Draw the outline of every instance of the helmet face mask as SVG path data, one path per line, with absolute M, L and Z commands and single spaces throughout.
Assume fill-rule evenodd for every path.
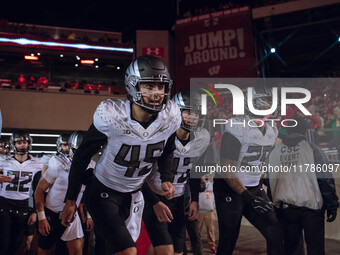
M 184 90 L 174 95 L 174 100 L 177 104 L 181 111 L 182 119 L 181 128 L 189 132 L 191 131 L 195 131 L 200 127 L 203 125 L 204 119 L 202 115 L 201 114 L 201 98 L 198 92 L 190 92 L 190 90 Z
M 170 97 L 172 82 L 170 75 L 167 68 L 161 59 L 151 56 L 143 56 L 138 58 L 129 65 L 126 71 L 125 76 L 125 84 L 128 98 L 131 102 L 136 104 L 142 107 L 142 109 L 151 114 L 156 114 L 161 111 L 165 109 L 167 103 Z M 142 91 L 141 84 L 164 84 L 164 88 L 163 92 L 159 92 L 155 93 Z M 146 102 L 145 97 L 152 98 L 158 98 L 159 96 L 163 97 L 162 102 L 155 104 L 150 104 Z M 157 101 L 156 99 L 151 101 Z
M 181 127 L 186 130 L 189 131 L 193 131 L 197 130 L 200 119 L 200 111 L 198 110 L 188 109 L 185 108 L 181 109 L 182 120 Z
M 10 137 L 10 142 L 12 149 L 16 154 L 23 155 L 27 154 L 32 148 L 33 139 L 31 137 L 28 132 L 17 130 L 13 132 L 11 138 Z M 19 146 L 20 148 L 17 147 L 18 145 L 17 143 L 22 141 L 26 141 L 28 145 L 23 148 L 22 148 L 21 144 L 23 143 L 19 143 Z
M 141 92 L 137 92 L 138 96 L 140 100 L 135 102 L 135 103 L 143 108 L 148 112 L 152 114 L 152 113 L 156 113 L 165 109 L 166 104 L 164 101 L 166 97 L 169 98 L 168 87 L 165 82 L 152 82 L 149 81 L 145 82 L 140 82 L 138 86 L 139 86 L 139 91 Z

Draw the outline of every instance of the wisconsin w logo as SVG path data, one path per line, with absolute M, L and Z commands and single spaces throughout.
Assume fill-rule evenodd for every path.
M 220 68 L 222 66 L 218 65 L 216 66 L 214 66 L 208 69 L 208 72 L 210 76 L 213 76 L 219 74 Z

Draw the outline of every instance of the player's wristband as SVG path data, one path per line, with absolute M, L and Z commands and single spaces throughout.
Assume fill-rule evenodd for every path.
M 39 221 L 42 220 L 46 219 L 45 211 L 40 211 L 38 212 L 37 213 L 38 219 Z
M 241 194 L 242 199 L 249 204 L 251 204 L 252 203 L 254 199 L 254 195 L 248 190 L 246 190 L 248 189 L 244 190 Z
M 87 212 L 87 216 L 88 220 L 90 218 L 92 218 L 88 211 Z

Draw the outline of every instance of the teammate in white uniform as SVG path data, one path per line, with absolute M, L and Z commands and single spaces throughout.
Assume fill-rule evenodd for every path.
M 29 200 L 29 204 L 31 208 L 32 204 L 34 208 L 34 212 L 36 211 L 35 208 L 34 201 L 33 196 L 34 198 L 34 193 L 41 177 L 48 167 L 48 163 L 51 158 L 54 154 L 44 154 L 41 158 L 42 161 L 44 166 L 43 167 L 42 171 L 38 171 L 35 175 L 32 182 L 32 188 L 30 191 Z M 23 251 L 21 251 L 25 254 L 31 250 L 31 245 L 34 237 L 35 231 L 37 228 L 38 223 L 37 221 L 33 224 L 26 224 L 26 228 L 25 229 L 23 242 L 24 244 Z M 69 135 L 65 134 L 61 134 L 57 139 L 56 143 L 57 151 L 57 155 L 61 153 L 68 154 L 69 150 L 68 145 L 68 141 Z
M 210 138 L 209 132 L 205 129 L 201 127 L 202 121 L 200 113 L 201 102 L 199 94 L 192 92 L 190 96 L 190 90 L 185 90 L 176 94 L 173 99 L 181 110 L 182 122 L 181 126 L 176 132 L 175 144 L 176 148 L 174 152 L 173 170 L 175 173 L 173 184 L 176 190 L 175 197 L 171 200 L 167 200 L 161 196 L 162 191 L 160 174 L 157 170 L 157 165 L 154 166 L 153 173 L 147 178 L 147 182 L 143 189 L 146 196 L 146 203 L 143 215 L 143 219 L 151 241 L 155 249 L 155 253 L 164 255 L 169 254 L 182 254 L 184 249 L 186 224 L 185 219 L 184 196 L 185 187 L 190 176 L 190 171 L 193 165 L 205 152 L 209 144 Z M 198 191 L 200 183 L 200 179 L 190 179 L 192 198 L 189 213 L 189 220 L 195 220 L 198 216 Z M 150 194 L 148 187 L 152 190 Z
M 283 241 L 282 230 L 271 203 L 260 183 L 262 172 L 260 168 L 268 156 L 274 144 L 278 134 L 276 126 L 272 127 L 271 122 L 267 122 L 263 119 L 256 124 L 256 121 L 251 122 L 252 127 L 247 124 L 249 119 L 258 119 L 260 116 L 253 116 L 249 111 L 249 115 L 239 117 L 235 117 L 228 121 L 222 138 L 221 153 L 221 167 L 226 166 L 236 167 L 237 171 L 235 174 L 231 171 L 225 175 L 221 176 L 217 174 L 214 181 L 214 192 L 219 225 L 219 243 L 217 253 L 225 255 L 232 254 L 234 248 L 238 237 L 242 215 L 246 217 L 261 233 L 267 240 L 267 250 L 268 254 L 282 254 L 283 250 Z M 257 109 L 261 110 L 270 108 L 271 90 L 263 88 L 253 88 L 253 104 Z M 242 172 L 242 169 L 251 170 Z
M 36 219 L 36 214 L 32 213 L 28 218 L 29 208 L 28 200 L 31 187 L 31 183 L 36 172 L 42 169 L 43 165 L 41 159 L 32 157 L 29 153 L 32 143 L 32 139 L 28 133 L 22 130 L 15 130 L 10 139 L 11 146 L 14 151 L 14 156 L 5 158 L 0 161 L 0 169 L 3 169 L 3 174 L 11 177 L 12 181 L 8 183 L 6 182 L 1 184 L 0 197 L 0 254 L 15 254 L 18 247 L 24 231 L 26 222 L 33 224 Z
M 0 139 L 0 160 L 4 160 L 6 158 L 10 155 L 10 144 L 9 140 L 3 137 L 1 138 Z M 3 170 L 4 169 L 0 168 L 0 183 L 5 182 L 10 182 L 12 180 L 11 177 L 3 174 Z
M 171 183 L 173 178 L 171 170 L 174 146 L 174 136 L 170 137 L 180 126 L 180 112 L 176 104 L 169 100 L 172 81 L 166 66 L 159 58 L 148 56 L 142 56 L 133 61 L 126 70 L 125 79 L 128 100 L 106 100 L 100 104 L 94 114 L 93 123 L 87 132 L 81 145 L 77 151 L 71 166 L 70 179 L 63 222 L 66 226 L 72 221 L 72 217 L 76 209 L 75 201 L 81 186 L 81 178 L 84 174 L 86 166 L 94 154 L 99 150 L 101 146 L 106 145 L 94 171 L 94 178 L 85 190 L 85 203 L 94 221 L 97 231 L 105 241 L 110 250 L 110 254 L 137 254 L 135 242 L 139 234 L 144 201 L 140 189 L 146 177 L 150 174 L 152 166 L 161 156 L 163 164 L 159 169 L 161 173 L 163 195 L 171 199 L 174 195 L 175 191 Z
M 70 151 L 68 155 L 61 150 L 60 149 L 58 155 L 52 157 L 48 164 L 48 168 L 42 177 L 37 187 L 35 194 L 35 199 L 39 222 L 39 233 L 38 254 L 51 254 L 54 244 L 60 239 L 67 242 L 68 251 L 70 255 L 82 254 L 83 240 L 84 235 L 78 213 L 76 213 L 75 220 L 67 228 L 62 225 L 59 215 L 64 206 L 64 201 L 67 190 L 69 172 L 73 153 L 78 147 L 82 141 L 84 132 L 80 131 L 76 131 L 69 137 L 69 143 Z M 85 186 L 83 186 L 76 202 L 78 207 L 85 187 Z M 44 194 L 47 189 L 49 189 L 45 201 Z M 66 147 L 65 143 L 61 148 Z

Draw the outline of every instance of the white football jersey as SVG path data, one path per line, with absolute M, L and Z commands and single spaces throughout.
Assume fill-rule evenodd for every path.
M 174 152 L 173 169 L 176 173 L 174 178 L 173 185 L 175 189 L 175 197 L 178 197 L 184 194 L 185 189 L 185 185 L 190 174 L 190 170 L 195 162 L 206 150 L 209 144 L 210 140 L 210 136 L 208 131 L 204 128 L 200 128 L 192 133 L 195 135 L 193 140 L 189 142 L 184 146 L 176 136 L 175 142 L 176 148 Z M 161 184 L 160 174 L 157 168 L 157 163 L 153 168 L 152 174 L 146 179 L 150 187 L 155 193 L 160 194 L 162 193 Z
M 48 165 L 49 160 L 51 159 L 53 155 L 56 155 L 54 154 L 44 154 L 41 158 L 44 164 L 44 165 Z
M 248 116 L 233 117 L 231 122 L 229 119 L 224 131 L 228 132 L 237 138 L 241 144 L 241 148 L 236 168 L 238 169 L 237 174 L 240 179 L 245 186 L 253 187 L 258 185 L 262 174 L 262 172 L 259 166 L 264 163 L 273 147 L 276 139 L 278 135 L 278 131 L 276 126 L 272 127 L 272 122 L 266 122 L 265 126 L 266 130 L 264 134 L 260 131 L 258 127 L 252 127 L 248 125 L 248 120 L 250 120 Z M 235 125 L 235 123 L 244 123 L 245 121 L 245 126 L 238 124 Z M 251 122 L 251 126 L 255 126 L 255 123 Z
M 61 212 L 64 206 L 64 200 L 66 195 L 68 184 L 68 178 L 71 165 L 71 161 L 64 154 L 60 154 L 51 157 L 48 164 L 48 168 L 42 176 L 46 181 L 53 185 L 49 189 L 48 193 L 46 197 L 45 206 L 49 209 L 55 212 Z M 77 206 L 79 206 L 85 186 L 82 184 L 81 190 L 79 194 L 76 202 Z M 91 161 L 88 167 L 94 167 L 95 163 L 94 161 Z
M 101 103 L 98 107 L 94 115 L 93 123 L 96 129 L 107 136 L 107 145 L 103 150 L 102 154 L 96 166 L 94 173 L 98 180 L 106 186 L 114 190 L 121 192 L 133 192 L 141 187 L 145 179 L 151 171 L 152 166 L 161 155 L 169 137 L 180 127 L 181 119 L 180 111 L 177 105 L 170 100 L 164 110 L 158 113 L 157 117 L 146 129 L 136 121 L 131 118 L 131 104 L 129 100 L 113 100 L 109 99 Z
M 29 194 L 31 187 L 31 183 L 35 174 L 43 168 L 43 163 L 41 159 L 32 156 L 27 160 L 22 163 L 18 161 L 13 157 L 7 157 L 0 160 L 0 169 L 2 169 L 4 175 L 10 176 L 13 180 L 9 183 L 7 182 L 1 183 L 0 196 L 5 198 L 17 200 L 24 200 L 29 198 Z
M 0 154 L 0 161 L 4 160 L 12 156 L 9 155 L 6 155 Z

